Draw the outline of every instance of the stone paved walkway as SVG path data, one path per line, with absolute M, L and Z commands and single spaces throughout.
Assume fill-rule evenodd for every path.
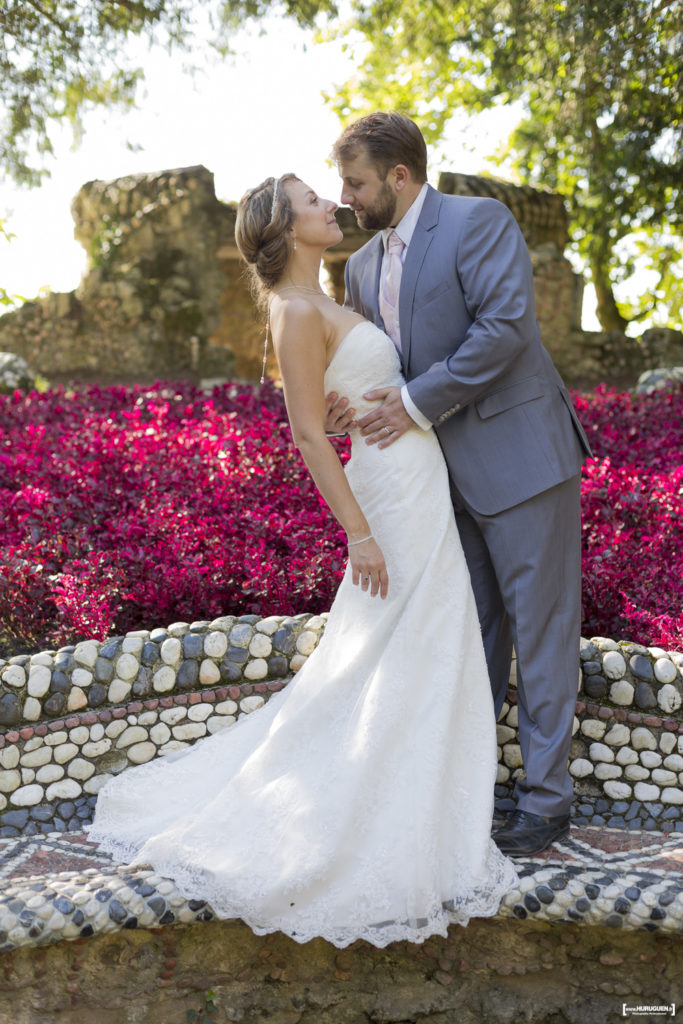
M 169 924 L 213 920 L 214 914 L 204 901 L 187 900 L 168 879 L 162 878 L 147 867 L 133 868 L 115 864 L 91 842 L 83 831 L 0 840 L 0 952 L 21 946 L 38 945 L 124 929 L 161 927 Z M 502 901 L 500 916 L 683 933 L 683 835 L 573 826 L 570 837 L 535 858 L 516 860 L 521 884 Z

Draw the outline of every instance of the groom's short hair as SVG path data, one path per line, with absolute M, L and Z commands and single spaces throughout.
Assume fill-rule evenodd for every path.
M 421 184 L 427 180 L 427 151 L 425 141 L 417 125 L 409 118 L 397 112 L 375 112 L 359 119 L 349 125 L 334 144 L 332 155 L 335 162 L 355 159 L 363 149 L 382 180 L 386 178 L 388 171 L 399 163 L 408 168 L 415 181 Z

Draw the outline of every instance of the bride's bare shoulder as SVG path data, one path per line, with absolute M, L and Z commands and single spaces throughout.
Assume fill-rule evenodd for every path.
M 306 350 L 310 355 L 314 350 L 325 351 L 330 327 L 323 313 L 317 305 L 305 297 L 296 295 L 283 297 L 274 294 L 270 307 L 271 329 L 275 348 L 279 358 L 284 352 L 298 353 Z

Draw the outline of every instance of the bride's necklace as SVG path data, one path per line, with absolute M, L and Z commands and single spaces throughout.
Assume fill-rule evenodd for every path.
M 285 292 L 292 291 L 302 292 L 314 294 L 324 297 L 333 301 L 332 297 L 321 289 L 302 285 L 293 285 L 281 288 L 276 292 L 273 293 L 279 295 Z

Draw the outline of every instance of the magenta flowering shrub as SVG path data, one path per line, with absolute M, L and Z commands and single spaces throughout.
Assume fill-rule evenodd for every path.
M 0 398 L 0 630 L 27 644 L 52 644 L 90 636 L 99 638 L 150 625 L 230 614 L 294 614 L 328 609 L 340 580 L 346 557 L 344 535 L 321 500 L 292 442 L 281 394 L 274 386 L 226 385 L 207 395 L 186 384 L 159 384 L 150 388 L 98 387 L 72 393 L 61 390 Z M 584 635 L 602 635 L 679 648 L 683 645 L 683 388 L 637 398 L 600 389 L 592 395 L 573 396 L 595 451 L 582 476 Z
M 582 482 L 583 595 L 583 635 L 600 635 L 634 640 L 667 648 L 683 649 L 683 389 L 657 392 L 650 396 L 635 396 L 600 388 L 592 395 L 574 396 L 576 406 L 591 441 L 595 457 L 585 465 Z
M 224 386 L 209 396 L 186 384 L 160 384 L 152 388 L 93 388 L 68 395 L 62 388 L 45 394 L 15 395 L 0 402 L 0 629 L 24 643 L 59 642 L 89 636 L 98 638 L 151 624 L 215 617 L 227 613 L 292 614 L 329 608 L 345 564 L 344 535 L 321 500 L 292 441 L 281 395 L 274 387 Z

